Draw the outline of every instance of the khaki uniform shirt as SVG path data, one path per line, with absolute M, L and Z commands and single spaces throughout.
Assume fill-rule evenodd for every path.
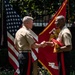
M 16 33 L 14 43 L 18 50 L 31 50 L 31 46 L 34 42 L 35 44 L 35 41 L 32 35 L 31 36 L 31 32 L 24 26 L 23 27 L 19 29 Z
M 72 45 L 71 39 L 72 37 L 71 33 L 67 27 L 65 25 L 60 32 L 57 39 L 59 41 L 64 45 L 66 45 L 64 46 Z

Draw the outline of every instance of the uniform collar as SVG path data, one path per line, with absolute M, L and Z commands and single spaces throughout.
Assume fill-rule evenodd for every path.
M 67 28 L 66 25 L 62 28 L 63 31 L 63 29 Z
M 66 28 L 68 27 L 65 26 L 61 29 L 60 33 L 61 32 Z
M 30 29 L 25 28 L 27 27 L 23 25 L 22 28 L 29 30 Z

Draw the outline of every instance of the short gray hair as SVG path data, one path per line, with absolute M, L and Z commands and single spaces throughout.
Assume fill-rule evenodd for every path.
M 23 24 L 25 21 L 33 20 L 33 18 L 29 16 L 25 16 L 22 20 Z
M 64 19 L 65 21 L 65 17 L 62 15 L 57 16 L 56 18 L 60 19 Z

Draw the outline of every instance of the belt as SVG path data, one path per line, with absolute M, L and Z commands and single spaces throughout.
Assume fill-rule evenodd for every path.
M 19 50 L 19 53 L 26 53 L 31 52 L 31 50 Z

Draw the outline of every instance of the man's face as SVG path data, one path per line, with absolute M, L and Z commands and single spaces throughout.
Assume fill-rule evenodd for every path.
M 31 30 L 33 26 L 33 20 L 30 20 L 28 26 Z
M 56 18 L 55 23 L 56 27 L 60 27 L 60 19 Z
M 28 29 L 32 29 L 33 25 L 33 20 L 30 20 L 25 23 L 27 24 L 25 24 Z

